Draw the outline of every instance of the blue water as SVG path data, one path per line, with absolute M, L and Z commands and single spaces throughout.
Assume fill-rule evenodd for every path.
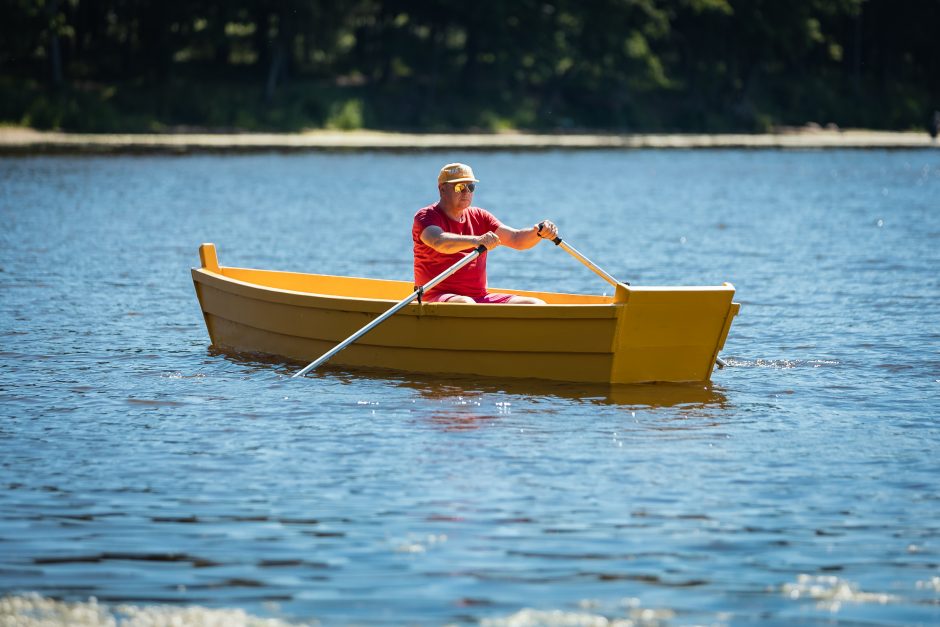
M 383 153 L 154 157 L 0 158 L 0 597 L 39 596 L 68 602 L 241 608 L 254 616 L 327 624 L 564 624 L 562 620 L 629 619 L 641 624 L 939 624 L 940 601 L 940 151 L 726 151 Z M 216 242 L 223 265 L 409 280 L 411 216 L 435 198 L 435 172 L 451 160 L 467 160 L 482 181 L 475 200 L 514 227 L 552 218 L 564 238 L 611 273 L 635 285 L 734 284 L 742 305 L 711 386 L 605 388 L 485 379 L 442 378 L 327 368 L 303 380 L 290 378 L 298 364 L 211 349 L 189 275 L 200 242 Z M 610 287 L 560 250 L 544 244 L 528 252 L 496 249 L 489 260 L 491 286 L 601 293 Z

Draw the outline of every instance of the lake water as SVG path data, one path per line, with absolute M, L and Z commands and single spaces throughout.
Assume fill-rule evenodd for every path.
M 728 151 L 337 153 L 132 157 L 0 158 L 0 623 L 49 616 L 62 623 L 104 624 L 108 619 L 345 624 L 635 625 L 937 625 L 940 618 L 940 151 Z M 212 350 L 189 276 L 201 242 L 216 242 L 223 265 L 408 280 L 411 273 L 411 216 L 434 199 L 436 170 L 451 159 L 468 161 L 482 180 L 475 199 L 513 227 L 553 218 L 565 239 L 617 277 L 637 285 L 735 284 L 741 307 L 711 386 L 595 388 L 545 383 L 435 377 L 326 368 L 305 379 L 290 379 L 298 364 Z M 489 260 L 491 285 L 604 294 L 610 287 L 562 251 L 544 243 L 532 251 L 495 250 Z

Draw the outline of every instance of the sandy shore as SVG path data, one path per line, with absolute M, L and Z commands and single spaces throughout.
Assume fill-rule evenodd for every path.
M 932 140 L 926 132 L 891 132 L 856 130 L 797 129 L 770 134 L 533 134 L 525 133 L 463 134 L 422 134 L 367 131 L 314 131 L 299 133 L 242 133 L 223 134 L 201 133 L 171 134 L 80 134 L 7 127 L 0 129 L 0 154 L 169 153 L 343 150 L 528 150 L 561 149 L 648 148 L 677 149 L 754 148 L 788 149 L 865 148 L 881 149 L 940 148 L 940 141 Z

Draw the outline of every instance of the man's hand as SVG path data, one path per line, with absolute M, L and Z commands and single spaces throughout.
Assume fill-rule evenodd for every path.
M 554 240 L 558 235 L 557 227 L 550 220 L 545 220 L 536 225 L 537 235 L 543 239 Z
M 484 245 L 488 251 L 500 245 L 500 238 L 496 233 L 491 231 L 477 237 L 477 245 Z

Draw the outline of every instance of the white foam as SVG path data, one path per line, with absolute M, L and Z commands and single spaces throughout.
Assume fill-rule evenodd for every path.
M 796 600 L 804 598 L 815 600 L 819 606 L 832 612 L 838 612 L 843 602 L 847 602 L 860 604 L 865 603 L 872 603 L 885 604 L 898 601 L 898 597 L 885 593 L 868 592 L 860 590 L 855 584 L 835 576 L 817 576 L 800 574 L 795 584 L 785 584 L 782 588 L 783 593 L 790 598 Z
M 214 609 L 196 606 L 167 606 L 163 605 L 139 606 L 124 604 L 113 606 L 101 604 L 93 597 L 86 602 L 64 602 L 46 598 L 36 594 L 0 597 L 0 624 L 4 627 L 156 627 L 161 626 L 184 627 L 301 627 L 299 623 L 289 623 L 278 619 L 253 616 L 243 610 L 234 608 Z
M 675 613 L 667 609 L 646 609 L 635 606 L 629 609 L 627 617 L 608 617 L 600 614 L 588 612 L 571 612 L 560 610 L 539 610 L 526 608 L 506 617 L 484 618 L 480 623 L 482 627 L 652 627 L 663 624 L 675 617 Z M 590 604 L 582 602 L 582 607 Z
M 621 621 L 617 620 L 613 621 L 601 615 L 579 612 L 566 612 L 559 610 L 544 610 L 524 609 L 509 616 L 483 619 L 480 623 L 482 627 L 615 627 L 633 627 L 634 623 L 628 620 Z
M 395 543 L 395 551 L 401 553 L 425 553 L 432 546 L 437 544 L 446 542 L 448 538 L 446 534 L 430 534 L 417 538 L 410 536 L 405 540 Z
M 922 581 L 917 581 L 916 588 L 920 590 L 932 590 L 936 592 L 940 593 L 940 576 L 933 576 L 930 580 Z

